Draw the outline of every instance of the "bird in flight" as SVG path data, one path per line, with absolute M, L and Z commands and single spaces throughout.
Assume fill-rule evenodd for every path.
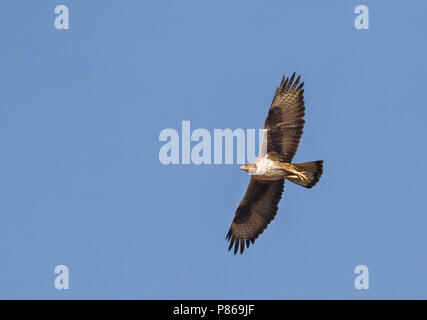
M 246 192 L 237 209 L 226 239 L 230 241 L 229 252 L 234 247 L 234 255 L 240 249 L 240 253 L 259 237 L 276 215 L 284 187 L 285 179 L 304 187 L 311 188 L 318 182 L 323 171 L 323 160 L 300 163 L 291 163 L 298 148 L 305 121 L 303 119 L 305 114 L 303 81 L 300 85 L 300 75 L 295 80 L 295 73 L 289 78 L 283 77 L 281 84 L 276 90 L 275 94 L 264 125 L 264 133 L 259 156 L 254 164 L 246 164 L 239 168 L 251 174 L 251 179 Z

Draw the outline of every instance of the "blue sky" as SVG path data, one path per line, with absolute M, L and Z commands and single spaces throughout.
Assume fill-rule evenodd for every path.
M 425 33 L 427 4 L 419 1 L 406 4 L 400 1 L 137 1 L 24 1 L 0 0 L 0 88 L 0 254 L 0 298 L 85 299 L 89 298 L 150 299 L 322 299 L 427 298 L 426 171 L 427 152 L 425 146 L 427 108 L 424 97 L 427 71 Z M 190 120 L 192 128 L 261 128 L 275 89 L 283 74 L 300 73 L 305 81 L 306 127 L 295 162 L 325 159 L 325 172 L 319 184 L 310 191 L 287 182 L 277 217 L 252 247 L 239 257 L 228 253 L 225 235 L 250 178 L 237 165 L 162 165 L 159 160 L 159 133 L 166 128 L 180 129 L 182 120 Z M 61 3 L 70 6 L 70 31 L 54 29 L 54 8 Z M 361 3 L 370 7 L 370 30 L 356 30 L 354 8 Z M 70 270 L 70 290 L 56 290 L 54 267 L 64 263 Z M 354 289 L 354 267 L 363 264 L 369 268 L 369 290 Z

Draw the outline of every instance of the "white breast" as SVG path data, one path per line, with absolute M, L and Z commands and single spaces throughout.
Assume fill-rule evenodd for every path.
M 258 175 L 264 175 L 268 170 L 273 168 L 274 166 L 274 162 L 271 160 L 266 157 L 268 156 L 263 156 L 259 158 L 258 158 L 256 162 L 257 169 L 256 170 L 255 174 Z

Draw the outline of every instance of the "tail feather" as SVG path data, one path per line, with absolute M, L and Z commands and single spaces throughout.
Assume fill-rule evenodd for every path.
M 290 181 L 302 186 L 306 188 L 312 188 L 319 180 L 323 172 L 323 159 L 318 161 L 307 162 L 301 163 L 293 163 L 293 165 L 299 169 L 299 170 L 304 171 L 307 178 L 306 180 L 299 179 L 295 178 L 288 178 Z

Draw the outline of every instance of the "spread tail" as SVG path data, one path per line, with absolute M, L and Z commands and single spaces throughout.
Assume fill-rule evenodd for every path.
M 292 165 L 296 167 L 299 171 L 303 172 L 306 179 L 294 178 L 286 178 L 291 181 L 306 188 L 312 188 L 319 180 L 323 172 L 323 160 L 319 160 L 321 161 L 316 161 L 300 163 L 293 163 Z

